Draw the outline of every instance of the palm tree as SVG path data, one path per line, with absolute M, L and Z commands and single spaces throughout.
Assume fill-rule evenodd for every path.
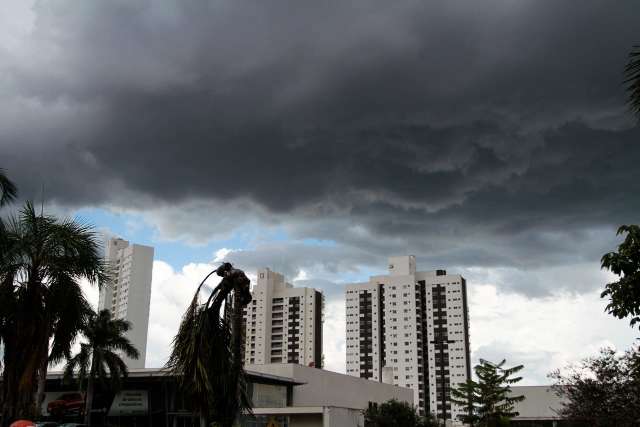
M 110 385 L 113 390 L 121 389 L 122 380 L 128 376 L 128 369 L 119 354 L 123 354 L 130 358 L 135 359 L 139 358 L 139 352 L 124 335 L 131 327 L 130 322 L 120 319 L 112 319 L 109 310 L 103 310 L 98 313 L 91 313 L 87 324 L 83 330 L 83 334 L 86 338 L 86 342 L 81 343 L 79 352 L 69 359 L 65 367 L 65 379 L 71 379 L 77 370 L 80 384 L 87 380 L 87 387 L 85 397 L 85 423 L 90 425 L 90 411 L 92 406 L 94 390 L 96 380 Z
M 31 203 L 27 202 L 21 212 L 7 221 L 0 231 L 0 343 L 4 346 L 1 396 L 3 425 L 18 417 L 31 417 L 37 412 L 36 405 L 38 401 L 35 397 L 39 380 L 42 392 L 49 362 L 69 355 L 71 345 L 86 316 L 88 306 L 80 287 L 80 280 L 85 279 L 94 284 L 108 282 L 108 272 L 102 258 L 97 236 L 90 226 L 69 219 L 59 220 L 52 216 L 37 213 Z
M 5 173 L 3 169 L 0 168 L 0 207 L 13 200 L 14 200 L 17 195 L 17 189 L 13 182 L 9 180 Z
M 640 45 L 634 47 L 629 55 L 630 58 L 628 63 L 625 68 L 625 73 L 627 88 L 629 95 L 629 104 L 632 111 L 640 117 Z
M 249 288 L 250 281 L 241 270 L 234 269 L 231 264 L 225 262 L 222 266 L 208 274 L 198 287 L 191 303 L 183 317 L 178 333 L 174 339 L 172 352 L 166 366 L 178 378 L 179 386 L 200 413 L 202 422 L 212 421 L 223 427 L 231 427 L 241 411 L 251 409 L 251 404 L 247 392 L 246 381 L 241 354 L 242 336 L 242 310 L 252 300 Z M 199 294 L 205 282 L 214 272 L 223 278 L 204 303 L 200 303 Z M 225 315 L 221 316 L 220 309 L 225 301 Z

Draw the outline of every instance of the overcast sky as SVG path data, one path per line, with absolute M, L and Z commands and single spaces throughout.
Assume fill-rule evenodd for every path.
M 526 383 L 545 384 L 547 372 L 606 346 L 629 347 L 638 332 L 605 315 L 597 293 L 611 277 L 599 270 L 599 256 L 617 246 L 616 226 L 640 221 L 640 129 L 626 108 L 622 71 L 632 44 L 640 44 L 640 4 L 635 0 L 561 0 L 323 1 L 277 0 L 266 2 L 228 0 L 79 2 L 78 1 L 3 1 L 0 24 L 0 164 L 17 183 L 23 198 L 43 199 L 50 210 L 80 216 L 104 232 L 156 247 L 147 366 L 160 366 L 195 283 L 215 261 L 231 260 L 249 272 L 266 265 L 303 284 L 322 288 L 326 293 L 325 350 L 328 368 L 344 372 L 343 284 L 383 272 L 389 255 L 415 254 L 421 270 L 440 268 L 465 275 L 469 282 L 472 356 L 525 364 Z

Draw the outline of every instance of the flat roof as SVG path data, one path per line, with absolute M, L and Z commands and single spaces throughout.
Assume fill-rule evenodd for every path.
M 264 373 L 255 371 L 246 370 L 246 375 L 251 382 L 260 382 L 264 383 L 297 385 L 306 384 L 292 378 Z M 139 368 L 137 369 L 130 369 L 128 377 L 131 378 L 157 378 L 161 377 L 172 376 L 169 370 L 162 368 Z M 47 379 L 54 380 L 63 378 L 64 372 L 62 371 L 49 371 L 47 374 Z

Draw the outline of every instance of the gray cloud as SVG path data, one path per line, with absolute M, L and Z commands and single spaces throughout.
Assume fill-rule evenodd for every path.
M 19 49 L 0 49 L 0 93 L 5 101 L 0 108 L 0 162 L 11 171 L 26 196 L 37 195 L 44 181 L 49 198 L 62 206 L 96 205 L 151 211 L 170 235 L 206 240 L 208 222 L 232 229 L 252 221 L 285 227 L 294 239 L 317 238 L 337 241 L 335 249 L 266 248 L 298 262 L 287 269 L 303 269 L 305 256 L 315 257 L 328 266 L 349 262 L 371 266 L 390 254 L 415 253 L 428 265 L 478 266 L 530 268 L 595 260 L 615 242 L 609 235 L 617 224 L 637 221 L 639 183 L 640 131 L 625 111 L 621 71 L 640 22 L 639 5 L 633 1 L 538 2 L 534 1 L 321 2 L 278 1 L 263 5 L 242 1 L 207 2 L 195 0 L 178 5 L 168 2 L 87 3 L 82 5 L 35 3 L 32 30 L 18 41 Z M 188 210 L 193 206 L 209 206 L 208 216 Z

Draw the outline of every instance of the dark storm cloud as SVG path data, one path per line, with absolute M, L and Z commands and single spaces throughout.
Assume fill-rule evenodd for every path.
M 437 264 L 519 266 L 596 259 L 605 242 L 595 242 L 589 231 L 637 220 L 640 152 L 638 132 L 625 111 L 621 72 L 630 46 L 638 41 L 639 7 L 636 1 L 455 1 L 323 2 L 278 1 L 262 4 L 240 1 L 164 3 L 147 1 L 73 4 L 37 3 L 34 27 L 20 55 L 6 52 L 0 89 L 7 100 L 0 116 L 1 160 L 27 194 L 34 194 L 46 179 L 49 197 L 65 205 L 99 204 L 146 209 L 156 205 L 175 206 L 195 200 L 214 200 L 220 207 L 217 215 L 232 215 L 235 200 L 247 200 L 289 225 L 292 236 L 333 239 L 378 261 L 384 254 L 414 252 Z

